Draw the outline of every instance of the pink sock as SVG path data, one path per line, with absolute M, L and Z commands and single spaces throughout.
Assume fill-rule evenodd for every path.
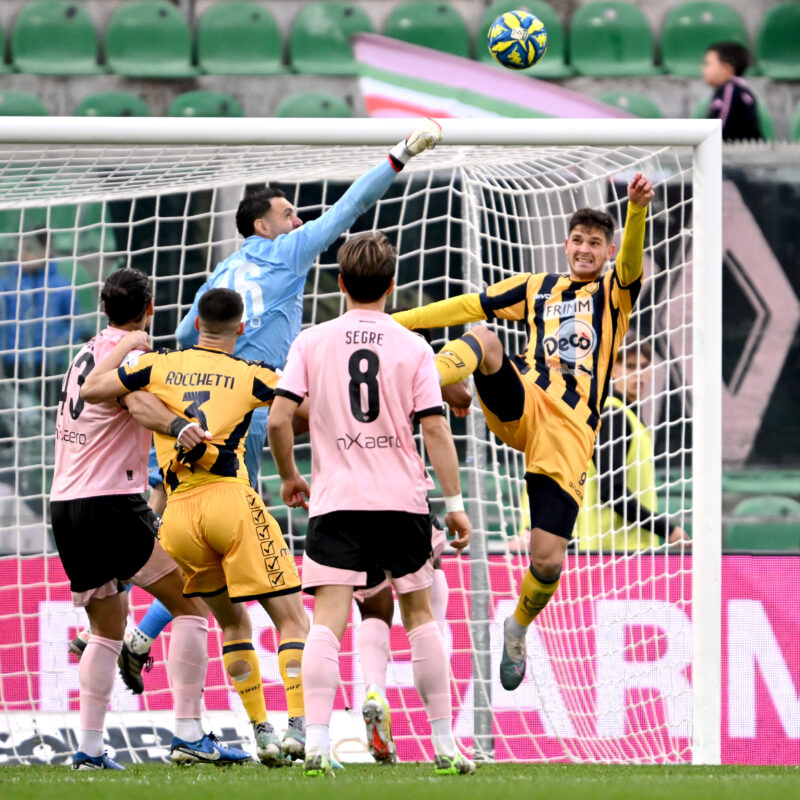
M 171 639 L 167 661 L 167 669 L 174 699 L 175 719 L 200 719 L 202 710 L 202 694 L 205 681 L 208 658 L 208 621 L 204 617 L 183 615 L 173 618 Z
M 78 670 L 80 689 L 80 726 L 83 731 L 103 731 L 105 718 L 112 692 L 115 677 L 117 660 L 122 648 L 122 640 L 111 640 L 92 633 L 80 661 Z M 85 751 L 89 755 L 98 755 L 101 753 L 89 753 Z M 97 737 L 89 737 L 94 741 Z
M 435 622 L 429 622 L 412 630 L 408 635 L 411 648 L 414 683 L 424 705 L 429 721 L 451 718 L 450 667 L 438 627 Z
M 434 618 L 439 628 L 440 632 L 444 632 L 448 600 L 448 595 L 449 589 L 443 569 L 434 569 L 433 576 L 433 582 L 431 592 L 431 604 Z
M 372 617 L 362 621 L 358 629 L 357 636 L 357 644 L 362 666 L 365 687 L 376 686 L 385 694 L 386 674 L 390 645 L 390 628 L 383 620 Z
M 302 663 L 302 676 L 307 725 L 329 725 L 339 681 L 339 652 L 340 644 L 336 636 L 327 626 L 313 623 L 305 644 Z

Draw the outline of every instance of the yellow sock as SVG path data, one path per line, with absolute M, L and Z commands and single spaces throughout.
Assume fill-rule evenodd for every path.
M 291 718 L 305 715 L 301 671 L 300 666 L 302 661 L 305 639 L 284 639 L 279 646 L 278 654 L 280 674 L 284 683 L 286 694 L 288 716 Z
M 260 668 L 251 640 L 238 640 L 223 643 L 223 661 L 234 688 L 240 696 L 245 710 L 252 724 L 266 722 L 267 715 L 261 677 Z M 230 668 L 236 661 L 243 661 L 250 668 L 234 676 L 230 674 Z
M 560 576 L 550 583 L 543 582 L 533 574 L 532 569 L 528 569 L 525 574 L 521 583 L 518 603 L 514 613 L 514 618 L 518 624 L 525 627 L 529 626 L 552 598 L 560 582 Z
M 474 335 L 468 333 L 463 336 L 447 343 L 435 356 L 436 367 L 439 372 L 442 386 L 454 384 L 464 380 L 476 370 L 483 359 L 483 347 Z

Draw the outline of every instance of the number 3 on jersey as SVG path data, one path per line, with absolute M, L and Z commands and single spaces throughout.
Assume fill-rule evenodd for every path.
M 379 384 L 377 379 L 379 368 L 379 359 L 376 353 L 367 349 L 360 349 L 353 352 L 348 362 L 348 368 L 350 377 L 349 388 L 349 394 L 351 411 L 356 420 L 368 423 L 374 421 L 379 416 L 380 410 Z M 367 406 L 365 410 L 362 405 L 362 386 L 366 386 L 366 396 Z

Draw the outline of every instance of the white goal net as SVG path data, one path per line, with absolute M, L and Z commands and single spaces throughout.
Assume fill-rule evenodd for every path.
M 710 229 L 719 224 L 713 169 L 705 168 L 696 148 L 710 130 L 698 122 L 682 143 L 658 144 L 658 132 L 641 136 L 650 145 L 570 145 L 505 143 L 488 128 L 482 136 L 451 123 L 445 125 L 445 144 L 411 162 L 379 203 L 360 218 L 350 233 L 381 228 L 399 249 L 395 305 L 408 307 L 468 292 L 524 271 L 564 272 L 567 219 L 581 205 L 606 209 L 618 223 L 617 244 L 625 212 L 627 183 L 637 170 L 653 180 L 656 192 L 647 222 L 644 281 L 622 358 L 638 381 L 622 404 L 642 422 L 635 438 L 630 424 L 611 428 L 587 480 L 587 498 L 556 596 L 528 632 L 529 674 L 515 693 L 502 690 L 498 676 L 503 620 L 514 608 L 520 579 L 528 565 L 522 454 L 505 447 L 487 429 L 476 399 L 467 419 L 451 417 L 474 534 L 469 556 L 443 558 L 449 593 L 446 642 L 451 661 L 454 723 L 461 744 L 481 758 L 530 761 L 661 762 L 714 761 L 719 738 L 717 607 L 719 546 L 718 463 L 719 381 L 716 323 L 719 275 Z M 106 324 L 98 308 L 99 287 L 113 269 L 129 264 L 152 276 L 156 290 L 155 344 L 174 347 L 173 332 L 209 271 L 238 246 L 233 213 L 247 187 L 266 183 L 282 188 L 306 221 L 330 207 L 353 180 L 386 156 L 386 146 L 328 146 L 321 131 L 318 146 L 227 144 L 0 144 L 0 759 L 0 763 L 62 763 L 74 751 L 78 702 L 77 662 L 67 645 L 86 619 L 70 605 L 69 588 L 48 529 L 48 497 L 61 375 L 79 345 Z M 164 663 L 169 627 L 155 645 L 143 696 L 131 695 L 118 679 L 107 724 L 109 752 L 123 762 L 162 759 L 170 738 L 171 702 Z M 387 684 L 400 760 L 429 758 L 428 725 L 413 685 L 409 645 L 396 616 Z M 365 695 L 355 645 L 356 609 L 342 645 L 342 681 L 333 721 L 334 754 L 341 760 L 368 760 L 360 707 Z M 205 705 L 212 725 L 247 744 L 250 729 L 224 674 L 219 628 L 212 627 Z M 342 312 L 334 243 L 309 274 L 304 301 L 304 325 L 325 321 Z M 286 719 L 275 632 L 261 608 L 251 603 L 256 648 L 261 660 L 268 709 L 279 727 Z M 281 506 L 274 463 L 264 454 L 261 490 L 301 564 L 306 516 Z M 522 325 L 493 323 L 511 355 L 526 351 L 527 332 Z M 651 529 L 692 532 L 695 552 L 670 548 Z M 150 597 L 136 588 L 131 594 L 132 618 L 141 619 Z M 310 472 L 310 447 L 304 437 L 297 444 L 298 463 Z M 432 332 L 437 347 L 461 332 L 459 328 Z M 632 379 L 612 382 L 612 393 L 624 398 Z M 336 141 L 366 141 L 353 125 Z M 619 465 L 610 454 L 615 444 L 628 460 Z M 636 142 L 634 128 L 618 141 Z

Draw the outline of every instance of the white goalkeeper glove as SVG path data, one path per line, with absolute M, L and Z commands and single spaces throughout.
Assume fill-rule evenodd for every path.
M 417 155 L 427 149 L 433 149 L 441 140 L 441 126 L 435 121 L 428 118 L 412 131 L 406 139 L 398 143 L 390 152 L 390 156 L 401 165 L 405 165 L 411 157 Z

